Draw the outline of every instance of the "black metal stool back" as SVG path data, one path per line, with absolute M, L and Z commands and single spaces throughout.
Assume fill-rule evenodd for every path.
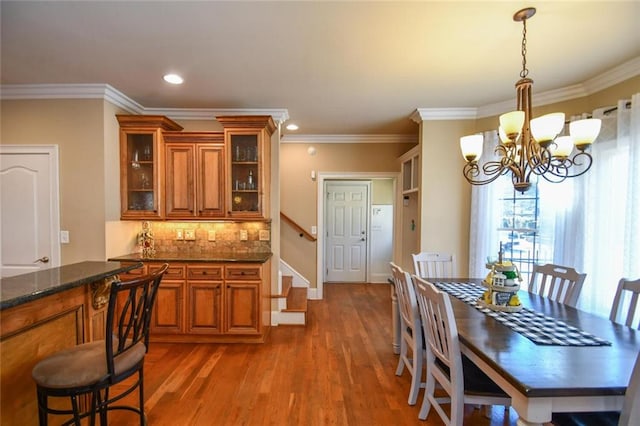
M 165 263 L 160 269 L 148 275 L 129 281 L 112 283 L 108 305 L 105 340 L 82 344 L 56 353 L 40 361 L 34 368 L 32 374 L 37 386 L 40 425 L 47 425 L 48 414 L 65 414 L 73 417 L 64 424 L 73 424 L 80 425 L 80 420 L 85 417 L 90 417 L 91 425 L 95 424 L 95 418 L 98 413 L 102 425 L 107 425 L 107 412 L 111 410 L 128 410 L 139 414 L 141 425 L 145 425 L 143 373 L 144 357 L 148 349 L 149 335 L 149 327 L 153 308 L 161 280 L 169 265 Z M 69 397 L 71 401 L 71 410 L 51 409 L 48 404 L 48 397 Z M 110 396 L 110 386 L 121 382 L 138 372 L 138 377 L 127 389 L 114 396 Z M 131 393 L 138 388 L 139 407 L 113 404 Z M 78 401 L 78 397 L 87 395 L 91 400 Z M 82 409 L 83 402 L 89 405 L 88 409 Z

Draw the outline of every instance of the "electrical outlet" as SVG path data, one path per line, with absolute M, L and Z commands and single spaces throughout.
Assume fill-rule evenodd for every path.
M 248 240 L 248 235 L 247 230 L 240 230 L 240 239 L 241 241 L 245 241 Z
M 216 231 L 214 230 L 209 230 L 208 233 L 208 241 L 215 241 L 216 239 Z
M 270 231 L 268 230 L 259 230 L 259 240 L 262 241 L 269 241 L 270 239 Z
M 178 240 L 183 240 L 184 238 L 184 233 L 183 229 L 176 229 L 175 239 Z
M 188 229 L 184 231 L 184 239 L 187 240 L 191 240 L 189 241 L 195 240 L 195 230 L 191 229 Z

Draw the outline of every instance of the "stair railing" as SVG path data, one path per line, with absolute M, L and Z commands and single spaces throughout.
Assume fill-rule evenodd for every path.
M 286 215 L 284 213 L 280 212 L 280 216 L 283 221 L 287 223 L 291 226 L 297 231 L 299 232 L 299 236 L 302 238 L 303 237 L 310 241 L 314 242 L 318 239 L 317 238 L 308 232 L 301 226 L 298 224 L 292 219 Z

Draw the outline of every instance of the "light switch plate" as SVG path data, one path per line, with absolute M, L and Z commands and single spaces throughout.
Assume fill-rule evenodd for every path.
M 259 230 L 259 240 L 262 241 L 269 241 L 270 239 L 270 231 L 268 230 Z
M 70 242 L 69 231 L 65 230 L 61 230 L 60 233 L 60 243 L 63 244 L 67 244 Z
M 208 241 L 215 241 L 216 239 L 216 231 L 214 230 L 209 230 L 208 233 Z
M 195 240 L 195 230 L 191 229 L 188 229 L 184 231 L 184 239 L 187 240 Z
M 183 229 L 176 229 L 175 239 L 178 240 L 183 240 L 184 238 L 184 233 Z
M 246 241 L 248 239 L 248 235 L 247 230 L 240 230 L 240 240 L 242 241 Z

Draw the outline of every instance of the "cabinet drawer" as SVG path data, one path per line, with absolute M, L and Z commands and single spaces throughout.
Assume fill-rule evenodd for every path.
M 225 279 L 230 280 L 261 280 L 261 266 L 244 266 L 226 266 L 225 271 Z
M 144 265 L 143 266 L 139 268 L 133 269 L 129 271 L 118 274 L 119 279 L 122 281 L 128 281 L 139 278 L 140 277 L 147 274 L 147 267 L 148 266 Z
M 221 280 L 223 276 L 222 273 L 222 266 L 212 266 L 208 265 L 196 266 L 192 266 L 190 265 L 187 270 L 187 279 L 192 280 Z
M 163 277 L 163 279 L 176 280 L 183 280 L 185 277 L 185 265 L 172 265 L 170 264 L 168 268 Z M 156 271 L 160 269 L 163 264 L 154 264 L 149 266 L 149 272 L 151 273 Z

